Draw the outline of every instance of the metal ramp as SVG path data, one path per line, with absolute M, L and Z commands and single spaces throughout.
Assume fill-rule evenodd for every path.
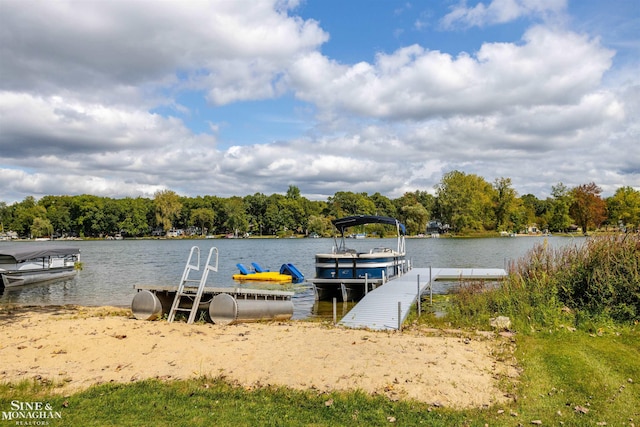
M 202 296 L 204 292 L 206 282 L 210 271 L 218 272 L 218 249 L 213 246 L 210 250 L 200 279 L 194 279 L 190 278 L 192 271 L 200 271 L 200 249 L 196 246 L 192 246 L 189 256 L 168 316 L 168 322 L 173 322 L 178 311 L 190 312 L 187 323 L 192 324 L 195 319 Z M 183 298 L 191 302 L 191 307 L 180 307 Z M 215 265 L 211 265 L 211 258 L 215 252 Z M 189 286 L 190 283 L 198 283 L 198 286 Z M 193 258 L 196 255 L 195 265 Z
M 467 268 L 413 268 L 404 275 L 392 279 L 383 285 L 371 291 L 346 314 L 339 323 L 340 325 L 355 328 L 366 328 L 374 330 L 387 330 L 400 329 L 412 306 L 420 295 L 436 280 L 475 279 L 503 279 L 507 274 L 504 269 L 491 268 L 487 269 Z

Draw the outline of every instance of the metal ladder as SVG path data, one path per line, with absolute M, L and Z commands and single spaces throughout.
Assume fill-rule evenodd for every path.
M 202 275 L 200 279 L 190 279 L 190 272 L 200 270 L 200 248 L 194 245 L 191 249 L 184 271 L 168 316 L 168 322 L 173 322 L 175 319 L 176 312 L 180 311 L 189 312 L 187 323 L 191 324 L 194 322 L 208 276 L 210 271 L 218 272 L 218 250 L 215 246 L 210 249 Z M 192 300 L 191 307 L 180 308 L 183 297 Z M 211 259 L 215 251 L 215 265 L 211 265 Z M 192 259 L 195 253 L 197 257 L 196 264 L 193 264 Z M 188 283 L 198 283 L 198 287 L 192 286 L 188 286 Z

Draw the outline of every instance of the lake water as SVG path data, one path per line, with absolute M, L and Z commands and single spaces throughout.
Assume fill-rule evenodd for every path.
M 64 242 L 66 244 L 80 247 L 83 270 L 72 280 L 5 290 L 0 296 L 0 304 L 52 305 L 73 304 L 91 306 L 109 305 L 116 306 L 129 306 L 135 293 L 134 284 L 178 285 L 191 247 L 199 245 L 203 264 L 211 246 L 219 249 L 219 271 L 209 275 L 208 286 L 238 286 L 230 277 L 238 272 L 236 264 L 241 263 L 248 267 L 254 262 L 258 262 L 263 268 L 278 270 L 283 263 L 292 263 L 310 280 L 314 275 L 314 257 L 316 253 L 330 251 L 334 243 L 333 239 L 205 239 L 199 240 L 125 240 Z M 414 267 L 455 267 L 506 268 L 507 262 L 519 259 L 537 244 L 547 241 L 553 248 L 582 243 L 583 238 L 561 237 L 542 237 L 491 238 L 471 239 L 406 239 L 407 255 Z M 328 310 L 315 304 L 313 290 L 305 283 L 294 286 L 294 318 L 306 318 Z M 348 242 L 351 248 L 365 250 L 379 246 L 396 247 L 396 239 L 353 239 Z M 434 292 L 446 292 L 446 285 L 441 284 Z

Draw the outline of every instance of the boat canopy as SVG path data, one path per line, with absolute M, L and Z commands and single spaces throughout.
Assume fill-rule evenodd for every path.
M 26 260 L 51 256 L 59 256 L 76 255 L 80 253 L 80 249 L 76 247 L 59 246 L 43 244 L 26 244 L 22 245 L 0 245 L 0 257 L 9 257 L 13 258 L 18 262 L 26 261 Z
M 331 221 L 337 229 L 344 235 L 344 229 L 354 226 L 374 223 L 378 223 L 392 225 L 396 226 L 398 229 L 400 234 L 406 235 L 406 227 L 395 218 L 381 216 L 365 215 L 356 215 L 333 220 Z

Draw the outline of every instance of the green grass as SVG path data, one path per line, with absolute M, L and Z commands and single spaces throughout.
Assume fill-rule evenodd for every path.
M 640 425 L 640 333 L 636 330 L 602 336 L 579 332 L 558 331 L 551 333 L 540 332 L 541 336 L 519 336 L 516 357 L 523 369 L 517 405 L 522 418 L 541 419 L 545 425 L 558 424 L 561 420 L 567 425 L 596 425 L 601 422 L 610 425 Z M 583 413 L 581 408 L 587 409 L 588 413 Z

